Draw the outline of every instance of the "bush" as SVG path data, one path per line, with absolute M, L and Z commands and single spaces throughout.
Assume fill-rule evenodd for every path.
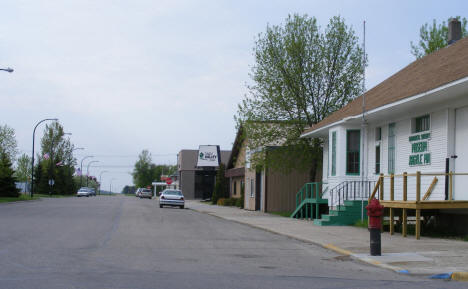
M 223 198 L 219 198 L 216 203 L 217 205 L 221 206 L 225 206 L 225 200 L 227 199 Z
M 224 206 L 239 206 L 238 204 L 240 199 L 234 198 L 221 198 L 217 200 L 217 205 Z M 243 206 L 243 203 L 242 204 Z
M 243 198 L 238 198 L 237 200 L 236 198 L 235 205 L 236 207 L 243 208 L 244 206 L 244 202 Z

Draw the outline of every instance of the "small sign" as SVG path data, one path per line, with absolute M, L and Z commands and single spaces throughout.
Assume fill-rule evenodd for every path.
M 165 179 L 167 185 L 173 184 L 172 183 L 172 179 L 168 177 L 168 178 Z
M 55 183 L 54 179 L 49 179 L 48 184 L 49 182 L 49 186 L 53 186 Z

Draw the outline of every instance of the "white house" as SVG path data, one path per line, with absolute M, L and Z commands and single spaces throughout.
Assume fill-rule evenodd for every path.
M 468 200 L 468 175 L 455 175 L 450 186 L 447 176 L 440 174 L 449 171 L 460 173 L 468 173 L 468 38 L 464 38 L 436 52 L 417 60 L 337 111 L 303 133 L 302 137 L 319 137 L 324 140 L 323 151 L 323 181 L 328 184 L 329 205 L 335 205 L 340 202 L 336 199 L 367 198 L 372 190 L 381 173 L 387 175 L 394 174 L 394 200 L 403 200 L 403 172 L 414 174 L 418 171 L 422 172 L 421 187 L 422 194 L 430 190 L 431 182 L 435 183 L 432 192 L 427 200 L 447 200 L 449 192 L 453 200 Z M 416 200 L 416 177 L 412 175 L 408 179 L 407 200 Z M 384 199 L 389 200 L 390 179 L 384 179 Z

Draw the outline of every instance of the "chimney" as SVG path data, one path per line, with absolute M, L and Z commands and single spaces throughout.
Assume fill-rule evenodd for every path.
M 448 43 L 449 45 L 452 44 L 461 39 L 461 22 L 458 20 L 454 18 L 453 18 L 449 21 L 448 30 Z

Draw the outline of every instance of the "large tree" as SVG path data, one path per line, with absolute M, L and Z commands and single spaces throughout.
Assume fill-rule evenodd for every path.
M 26 182 L 30 179 L 31 173 L 31 158 L 30 156 L 26 154 L 22 154 L 17 160 L 16 170 L 15 175 L 18 181 L 21 182 Z
M 14 171 L 12 167 L 12 163 L 10 159 L 8 154 L 2 150 L 0 150 L 0 197 L 19 197 L 19 190 L 17 189 L 15 184 L 16 180 L 14 176 Z
M 151 153 L 147 150 L 143 150 L 139 155 L 139 159 L 135 164 L 134 169 L 132 175 L 134 184 L 138 187 L 145 187 L 151 185 L 154 179 L 154 165 L 152 161 Z
M 448 27 L 447 23 L 453 18 L 449 18 L 447 22 L 443 21 L 439 25 L 434 18 L 432 25 L 425 23 L 420 29 L 420 38 L 417 44 L 411 43 L 411 52 L 416 58 L 420 58 L 431 53 L 443 48 L 448 45 Z M 462 38 L 468 36 L 467 25 L 467 19 L 465 18 L 461 19 L 461 17 L 457 15 L 456 19 L 461 20 Z
M 14 162 L 16 158 L 17 152 L 18 154 L 17 147 L 17 143 L 14 129 L 5 124 L 5 125 L 1 126 L 0 124 L 0 150 L 7 154 L 10 161 Z
M 343 106 L 362 92 L 361 82 L 363 78 L 364 55 L 354 31 L 346 25 L 344 19 L 337 17 L 331 18 L 327 26 L 322 31 L 314 17 L 290 15 L 283 25 L 268 25 L 264 33 L 260 33 L 253 49 L 255 62 L 250 73 L 252 84 L 248 86 L 249 93 L 239 106 L 236 118 L 238 124 L 243 126 L 251 150 L 275 146 L 267 153 L 256 153 L 252 155 L 253 166 L 267 166 L 285 171 L 293 169 L 309 169 L 313 179 L 321 161 L 320 141 L 300 138 L 303 130 L 317 123 L 330 114 Z
M 35 177 L 37 185 L 37 191 L 40 193 L 65 194 L 73 194 L 76 190 L 76 186 L 73 180 L 74 167 L 76 164 L 76 160 L 73 156 L 73 150 L 74 146 L 68 137 L 66 139 L 63 127 L 58 122 L 54 122 L 47 125 L 44 131 L 44 135 L 41 140 L 41 153 L 37 156 L 38 162 L 40 165 L 42 172 L 35 173 Z M 53 179 L 55 183 L 53 186 L 49 186 L 48 181 Z

